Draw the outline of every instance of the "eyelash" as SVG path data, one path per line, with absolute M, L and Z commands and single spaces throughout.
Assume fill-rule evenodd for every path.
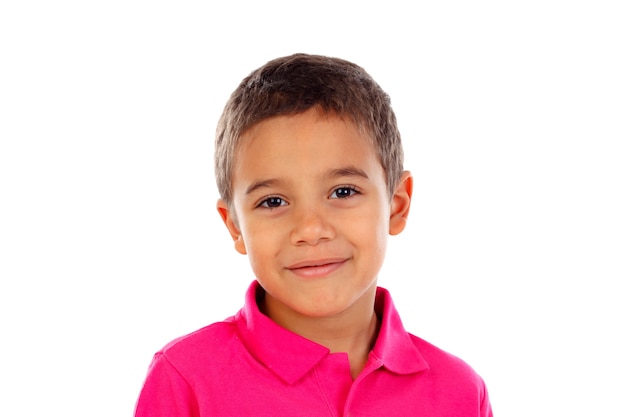
M 357 194 L 361 193 L 353 186 L 344 185 L 336 188 L 332 191 L 331 196 L 336 195 L 339 190 L 347 190 L 349 191 L 349 195 L 345 196 L 337 196 L 336 198 L 340 199 L 344 199 L 352 197 Z
M 283 198 L 276 196 L 271 196 L 262 200 L 258 203 L 256 207 L 259 208 L 271 209 L 275 209 L 282 206 L 285 201 Z M 280 204 L 277 206 L 270 206 L 269 203 L 270 200 L 280 200 Z
M 345 199 L 353 197 L 355 195 L 361 193 L 353 186 L 348 186 L 346 185 L 335 188 L 331 193 L 331 198 L 340 199 Z M 263 208 L 272 210 L 286 205 L 285 201 L 282 197 L 276 196 L 270 196 L 260 201 L 256 206 L 258 208 Z M 350 195 L 340 196 L 336 193 L 341 190 L 348 191 Z M 280 200 L 277 205 L 270 205 L 270 200 Z M 337 197 L 332 197 L 334 195 Z M 276 204 L 276 201 L 273 203 Z

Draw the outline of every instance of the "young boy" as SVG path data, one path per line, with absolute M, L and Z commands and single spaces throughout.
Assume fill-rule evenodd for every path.
M 401 233 L 405 226 L 412 196 L 412 176 L 403 169 L 403 153 L 399 134 L 388 96 L 362 68 L 341 59 L 298 54 L 270 61 L 243 80 L 226 105 L 216 133 L 215 168 L 220 197 L 217 208 L 240 254 L 247 254 L 256 278 L 246 294 L 244 306 L 236 315 L 171 342 L 155 355 L 136 406 L 136 417 L 215 416 L 281 416 L 441 416 L 456 417 L 492 415 L 485 384 L 466 363 L 405 331 L 388 292 L 376 284 L 385 253 L 387 236 Z

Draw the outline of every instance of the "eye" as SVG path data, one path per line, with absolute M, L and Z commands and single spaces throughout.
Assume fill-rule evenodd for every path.
M 331 194 L 330 198 L 336 198 L 341 199 L 351 197 L 359 193 L 354 187 L 347 186 L 343 186 L 335 189 Z
M 271 208 L 275 208 L 286 205 L 286 203 L 283 199 L 279 197 L 274 196 L 265 199 L 260 202 L 257 207 Z

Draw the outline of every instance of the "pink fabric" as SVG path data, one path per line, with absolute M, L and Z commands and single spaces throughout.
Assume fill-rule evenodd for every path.
M 259 417 L 382 416 L 386 417 L 403 416 L 441 417 L 492 416 L 487 390 L 481 378 L 463 361 L 406 332 L 389 294 L 384 288 L 378 288 L 376 310 L 382 321 L 380 332 L 365 368 L 355 381 L 351 379 L 347 355 L 343 353 L 331 354 L 328 349 L 280 327 L 258 310 L 255 296 L 260 289 L 255 281 L 248 290 L 244 307 L 234 317 L 208 326 L 171 342 L 155 355 L 136 406 L 135 417 L 221 416 L 226 417 L 254 416 Z

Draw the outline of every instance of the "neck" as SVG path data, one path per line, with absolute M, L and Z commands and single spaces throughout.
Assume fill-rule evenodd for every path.
M 333 353 L 344 352 L 348 354 L 352 377 L 356 378 L 366 364 L 370 351 L 373 347 L 377 337 L 379 328 L 379 321 L 374 308 L 376 289 L 375 285 L 358 300 L 346 310 L 335 315 L 323 317 L 313 317 L 300 314 L 288 308 L 284 304 L 276 303 L 276 300 L 267 298 L 260 303 L 261 310 L 269 317 L 283 327 L 310 340 L 326 347 Z

